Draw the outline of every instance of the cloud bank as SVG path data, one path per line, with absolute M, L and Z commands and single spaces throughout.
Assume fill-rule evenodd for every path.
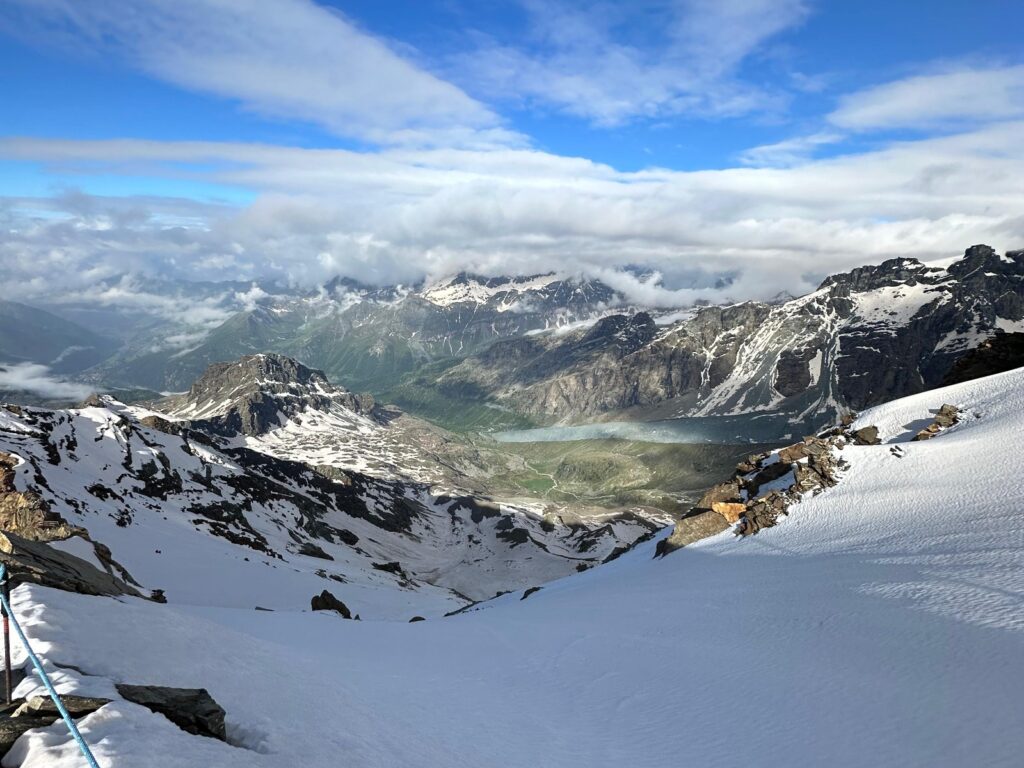
M 80 400 L 88 396 L 93 390 L 87 386 L 62 380 L 53 376 L 47 366 L 32 363 L 0 364 L 0 391 L 27 392 L 47 399 Z
M 488 274 L 563 271 L 597 275 L 629 265 L 660 271 L 668 289 L 686 289 L 693 298 L 765 298 L 783 290 L 796 294 L 810 289 L 827 273 L 895 256 L 943 259 L 978 241 L 1003 249 L 1024 245 L 1023 122 L 1009 121 L 949 136 L 884 145 L 873 151 L 788 165 L 688 172 L 653 169 L 626 173 L 592 161 L 530 150 L 396 149 L 362 153 L 259 145 L 184 142 L 0 139 L 0 156 L 130 175 L 142 167 L 177 175 L 181 162 L 203 167 L 196 178 L 260 190 L 254 204 L 238 208 L 210 207 L 197 217 L 195 202 L 181 201 L 193 224 L 174 214 L 174 201 L 162 201 L 160 213 L 118 216 L 122 206 L 95 197 L 84 209 L 79 198 L 32 201 L 47 213 L 28 216 L 26 201 L 9 201 L 0 252 L 7 278 L 0 290 L 7 298 L 76 290 L 123 273 L 195 280 L 272 278 L 311 287 L 340 274 L 371 284 L 409 283 L 467 270 Z

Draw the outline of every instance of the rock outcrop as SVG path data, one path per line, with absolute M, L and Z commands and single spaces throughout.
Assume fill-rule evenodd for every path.
M 117 684 L 116 689 L 122 697 L 164 716 L 183 730 L 196 735 L 206 736 L 226 741 L 225 711 L 212 697 L 206 689 L 178 688 L 164 686 Z
M 352 614 L 348 607 L 328 590 L 323 590 L 319 595 L 315 595 L 311 600 L 311 610 L 316 611 L 333 611 L 339 614 L 346 619 L 352 619 Z
M 13 583 L 32 583 L 81 594 L 110 596 L 127 595 L 142 597 L 141 593 L 124 581 L 97 568 L 87 561 L 52 547 L 45 543 L 22 538 L 12 533 L 0 533 L 0 562 L 7 566 Z
M 819 436 L 812 436 L 776 451 L 750 455 L 738 464 L 732 478 L 714 486 L 705 493 L 694 508 L 678 522 L 670 535 L 658 543 L 656 555 L 661 556 L 699 540 L 721 532 L 732 526 L 737 535 L 748 536 L 775 525 L 780 517 L 786 515 L 790 506 L 807 493 L 816 493 L 836 484 L 839 472 L 847 464 L 835 455 L 855 434 L 841 427 Z M 877 441 L 877 429 L 871 428 L 873 439 Z
M 18 491 L 15 487 L 15 468 L 20 464 L 20 459 L 12 454 L 0 450 L 0 530 L 11 532 L 23 538 L 39 541 L 63 540 L 85 532 L 83 528 L 71 525 L 60 515 L 52 510 L 49 505 L 39 494 L 32 491 Z
M 1024 366 L 1024 333 L 1019 332 L 1000 333 L 984 341 L 972 350 L 957 359 L 943 379 L 943 385 L 959 383 L 1007 371 Z
M 943 404 L 938 411 L 930 424 L 920 431 L 912 438 L 912 442 L 927 440 L 935 436 L 941 431 L 954 425 L 959 422 L 959 410 L 956 406 L 949 404 Z

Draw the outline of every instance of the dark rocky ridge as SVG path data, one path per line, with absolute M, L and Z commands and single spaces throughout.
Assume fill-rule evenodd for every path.
M 307 409 L 322 410 L 336 404 L 357 414 L 375 418 L 383 418 L 381 412 L 372 396 L 354 394 L 331 384 L 322 371 L 312 369 L 286 356 L 275 354 L 258 354 L 243 357 L 236 361 L 212 364 L 183 396 L 175 396 L 159 403 L 162 410 L 186 412 L 189 406 L 200 416 L 191 421 L 191 426 L 201 431 L 228 436 L 237 434 L 260 435 L 281 424 L 281 418 L 297 416 Z M 203 417 L 205 413 L 215 409 L 217 413 Z

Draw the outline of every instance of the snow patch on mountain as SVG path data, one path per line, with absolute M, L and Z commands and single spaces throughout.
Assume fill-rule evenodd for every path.
M 524 296 L 548 287 L 561 279 L 557 274 L 549 274 L 526 277 L 502 278 L 477 278 L 472 276 L 460 275 L 443 279 L 422 290 L 419 295 L 424 299 L 436 305 L 444 307 L 462 303 L 479 304 L 487 304 L 497 297 L 502 296 L 496 306 L 497 311 L 513 311 L 519 301 L 523 300 Z

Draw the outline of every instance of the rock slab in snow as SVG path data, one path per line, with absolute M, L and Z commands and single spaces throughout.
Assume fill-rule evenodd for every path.
M 164 716 L 189 733 L 211 737 L 222 741 L 226 740 L 225 721 L 225 712 L 210 695 L 206 689 L 180 688 L 161 686 L 116 684 L 117 691 L 127 700 L 136 703 Z

